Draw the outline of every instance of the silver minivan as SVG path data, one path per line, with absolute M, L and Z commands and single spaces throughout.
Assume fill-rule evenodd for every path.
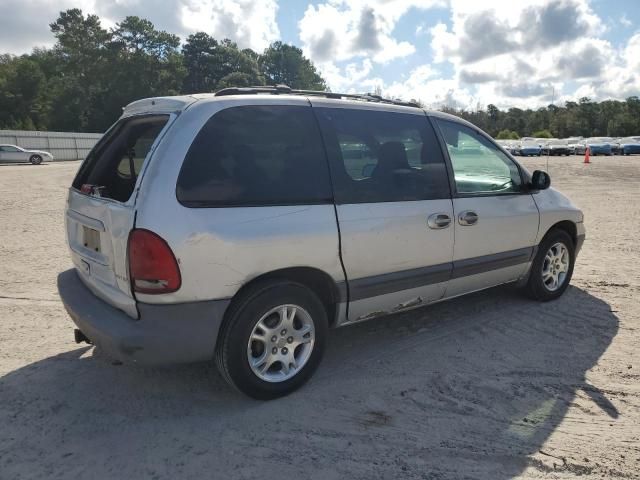
M 501 284 L 516 282 L 534 299 L 545 301 L 558 298 L 570 284 L 574 263 L 585 236 L 582 212 L 550 186 L 549 176 L 543 171 L 528 172 L 481 130 L 457 117 L 374 96 L 301 91 L 280 87 L 232 88 L 213 94 L 148 99 L 131 103 L 83 162 L 69 191 L 66 212 L 67 239 L 75 268 L 59 274 L 58 287 L 62 301 L 76 325 L 75 341 L 93 343 L 117 359 L 151 365 L 214 360 L 229 383 L 254 398 L 267 399 L 284 395 L 301 386 L 317 369 L 326 345 L 328 329 L 411 309 Z

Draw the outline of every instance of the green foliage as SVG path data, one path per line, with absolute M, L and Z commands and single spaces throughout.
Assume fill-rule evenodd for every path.
M 546 130 L 541 130 L 534 132 L 532 136 L 535 138 L 554 138 L 551 132 L 550 131 L 545 129 Z
M 498 139 L 514 139 L 516 140 L 522 137 L 516 132 L 508 129 L 504 129 L 499 132 L 496 137 Z
M 473 123 L 497 138 L 505 138 L 506 131 L 514 131 L 526 136 L 545 138 L 565 138 L 573 136 L 606 136 L 619 137 L 640 135 L 640 98 L 633 96 L 624 101 L 607 100 L 599 103 L 585 97 L 576 102 L 568 101 L 563 107 L 552 105 L 535 110 L 514 108 L 500 110 L 493 105 L 488 105 L 486 111 L 481 109 L 472 111 L 443 108 L 443 111 L 457 115 Z
M 313 65 L 298 48 L 277 41 L 261 54 L 249 49 L 241 49 L 229 39 L 217 40 L 202 32 L 190 35 L 180 49 L 180 38 L 170 33 L 156 29 L 152 22 L 135 16 L 126 17 L 111 30 L 104 29 L 97 15 L 84 15 L 80 8 L 62 11 L 50 28 L 57 41 L 53 49 L 34 49 L 31 54 L 18 57 L 0 54 L 0 128 L 102 132 L 119 117 L 125 105 L 140 98 L 188 93 L 212 92 L 227 87 L 285 83 L 296 89 L 326 89 L 326 84 Z
M 267 83 L 271 85 L 284 84 L 296 89 L 322 90 L 326 90 L 326 83 L 317 72 L 313 64 L 303 56 L 302 50 L 297 47 L 283 43 L 278 41 L 273 43 L 259 58 L 259 62 Z

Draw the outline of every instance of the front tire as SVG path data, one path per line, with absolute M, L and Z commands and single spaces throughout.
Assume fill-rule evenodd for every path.
M 276 281 L 258 284 L 232 303 L 220 332 L 216 352 L 216 364 L 227 382 L 243 393 L 256 399 L 267 400 L 284 396 L 301 387 L 312 375 L 320 363 L 325 347 L 328 328 L 328 320 L 324 305 L 312 291 L 300 284 L 287 281 Z
M 42 163 L 42 157 L 39 155 L 32 155 L 30 158 L 30 162 L 34 165 L 38 165 Z
M 571 280 L 575 262 L 575 248 L 573 240 L 564 230 L 551 229 L 540 244 L 532 265 L 527 284 L 523 290 L 530 298 L 540 301 L 547 301 L 554 300 L 560 297 L 568 287 Z

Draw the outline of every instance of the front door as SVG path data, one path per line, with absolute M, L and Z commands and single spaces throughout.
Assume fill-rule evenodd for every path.
M 483 133 L 473 128 L 460 123 L 437 118 L 436 122 L 446 145 L 455 181 L 453 203 L 455 222 L 455 241 L 452 279 L 447 288 L 446 297 L 453 296 L 516 280 L 524 274 L 532 256 L 539 225 L 539 213 L 533 198 L 526 190 L 518 165 Z
M 17 148 L 12 146 L 0 146 L 0 160 L 4 162 L 16 162 L 27 161 L 25 153 L 21 151 Z
M 324 100 L 311 100 L 321 125 L 329 157 L 340 233 L 342 259 L 348 281 L 349 302 L 348 321 L 353 322 L 425 304 L 442 298 L 452 269 L 453 241 L 453 211 L 445 165 L 434 131 L 423 112 L 419 110 L 408 113 L 374 110 L 364 106 L 341 108 Z

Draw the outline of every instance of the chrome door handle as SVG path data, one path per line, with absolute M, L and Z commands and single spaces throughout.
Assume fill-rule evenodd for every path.
M 475 225 L 478 221 L 479 218 L 477 213 L 473 211 L 464 211 L 459 214 L 458 219 L 459 224 L 463 226 L 468 226 Z
M 427 223 L 430 229 L 441 229 L 445 228 L 449 226 L 451 222 L 451 218 L 449 215 L 441 213 L 437 213 L 429 216 Z

